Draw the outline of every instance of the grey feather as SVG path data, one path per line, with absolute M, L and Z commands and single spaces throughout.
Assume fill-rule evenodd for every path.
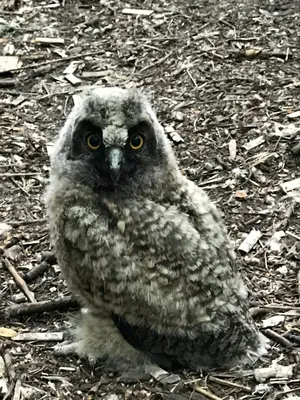
M 78 295 L 89 312 L 77 330 L 78 351 L 80 355 L 104 359 L 122 369 L 124 365 L 136 366 L 157 363 L 166 368 L 174 366 L 193 369 L 221 367 L 228 368 L 256 360 L 267 348 L 267 340 L 257 329 L 247 310 L 247 292 L 238 272 L 232 247 L 219 211 L 203 191 L 181 174 L 170 145 L 147 99 L 139 91 L 108 88 L 84 92 L 72 111 L 57 140 L 51 162 L 50 184 L 46 195 L 52 242 L 62 271 L 71 291 Z M 111 148 L 118 149 L 118 175 L 111 175 Z M 99 149 L 91 150 L 87 145 L 87 138 L 90 134 L 98 136 L 101 143 Z M 143 139 L 140 150 L 130 148 L 130 141 L 139 142 L 139 134 Z M 98 145 L 97 138 L 91 138 Z

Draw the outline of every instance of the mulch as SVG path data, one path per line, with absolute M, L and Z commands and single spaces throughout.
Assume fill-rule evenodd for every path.
M 201 400 L 300 399 L 300 300 L 300 224 L 298 219 L 300 195 L 299 133 L 300 129 L 300 33 L 300 8 L 297 0 L 201 0 L 174 1 L 146 0 L 57 1 L 1 0 L 0 5 L 0 41 L 2 52 L 0 61 L 0 256 L 0 399 L 132 399 Z M 271 351 L 250 370 L 237 372 L 182 372 L 180 382 L 164 383 L 128 377 L 124 380 L 74 357 L 58 357 L 53 354 L 53 347 L 69 325 L 69 314 L 76 311 L 77 303 L 70 296 L 51 251 L 44 202 L 44 194 L 48 179 L 51 146 L 73 103 L 74 96 L 85 87 L 92 86 L 138 86 L 148 94 L 172 143 L 183 172 L 206 191 L 222 211 L 232 239 L 235 243 L 241 271 L 250 291 L 250 308 L 260 328 L 271 340 Z M 15 333 L 27 334 L 25 341 L 16 340 Z

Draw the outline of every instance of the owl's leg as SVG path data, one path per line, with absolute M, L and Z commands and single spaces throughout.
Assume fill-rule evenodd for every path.
M 81 322 L 76 331 L 77 351 L 78 355 L 82 357 L 87 357 L 91 360 L 104 359 L 107 366 L 117 369 L 117 371 L 125 371 L 131 368 L 143 368 L 151 362 L 146 355 L 133 347 L 122 337 L 110 316 L 110 313 L 105 310 L 100 310 L 87 310 L 81 314 Z
M 68 340 L 65 341 L 54 346 L 54 354 L 60 356 L 66 356 L 78 354 L 78 350 L 77 352 L 78 347 L 78 343 L 74 341 Z
M 170 374 L 166 371 L 155 364 L 142 352 L 131 346 L 123 337 L 108 313 L 103 310 L 99 311 L 91 311 L 84 308 L 81 313 L 80 321 L 76 321 L 77 326 L 73 331 L 74 340 L 67 340 L 55 346 L 54 351 L 56 355 L 65 355 L 76 354 L 83 358 L 87 358 L 92 365 L 98 360 L 103 360 L 107 366 L 121 373 L 120 380 L 129 380 L 134 378 L 138 380 L 146 375 L 162 383 L 175 383 L 181 379 L 178 375 Z
M 115 369 L 119 372 L 127 371 L 129 369 L 139 369 L 147 372 L 151 365 L 151 362 L 146 355 L 133 347 L 122 337 L 111 318 L 109 313 L 105 310 L 99 310 L 93 311 L 86 309 L 82 309 L 80 319 L 73 322 L 74 328 L 70 331 L 73 338 L 55 346 L 54 351 L 56 355 L 65 355 L 76 354 L 83 358 L 87 358 L 92 365 L 98 360 L 103 360 L 108 367 Z

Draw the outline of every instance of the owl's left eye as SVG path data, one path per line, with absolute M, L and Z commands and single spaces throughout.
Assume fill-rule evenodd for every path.
M 134 150 L 138 150 L 142 147 L 144 143 L 144 139 L 142 135 L 135 135 L 130 138 L 130 147 Z
M 87 144 L 90 149 L 95 151 L 96 150 L 100 147 L 101 143 L 100 137 L 98 135 L 94 134 L 91 134 L 87 136 L 86 141 Z

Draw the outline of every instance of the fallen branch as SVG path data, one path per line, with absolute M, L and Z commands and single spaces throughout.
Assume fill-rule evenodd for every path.
M 43 301 L 30 304 L 27 303 L 14 305 L 7 307 L 4 312 L 7 318 L 17 317 L 21 315 L 30 315 L 39 314 L 44 312 L 55 311 L 64 311 L 71 308 L 76 309 L 80 308 L 79 302 L 75 299 L 70 296 L 65 296 L 65 297 L 48 301 Z
M 29 225 L 41 223 L 45 223 L 46 221 L 46 219 L 44 218 L 42 219 L 25 220 L 23 221 L 13 221 L 9 222 L 9 226 L 10 225 L 13 227 L 17 227 L 25 225 Z
M 264 329 L 264 335 L 276 342 L 280 344 L 285 347 L 290 348 L 294 346 L 292 342 L 285 338 L 281 335 L 270 329 L 266 329 L 265 331 Z
M 7 258 L 5 257 L 3 260 L 4 265 L 12 276 L 16 283 L 23 292 L 27 298 L 31 303 L 36 303 L 36 301 L 32 293 L 29 289 L 26 283 L 22 277 L 19 274 Z
M 17 79 L 0 79 L 0 87 L 2 88 L 13 87 L 18 85 L 19 84 L 19 80 Z

